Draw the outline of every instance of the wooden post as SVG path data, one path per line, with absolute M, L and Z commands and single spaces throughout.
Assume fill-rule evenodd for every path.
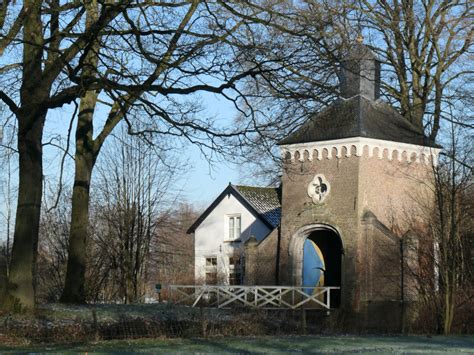
M 97 317 L 96 311 L 94 308 L 92 311 L 93 323 L 94 341 L 98 341 L 99 339 L 99 333 Z
M 201 330 L 201 334 L 205 339 L 207 336 L 207 322 L 205 318 L 204 309 L 204 308 L 201 303 L 200 310 Z

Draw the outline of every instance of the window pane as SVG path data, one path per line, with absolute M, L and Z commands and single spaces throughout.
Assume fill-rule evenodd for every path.
M 230 217 L 229 220 L 229 239 L 234 239 L 234 217 Z
M 206 267 L 213 267 L 217 266 L 217 258 L 215 257 L 209 257 L 211 258 L 206 258 Z
M 241 230 L 241 219 L 240 217 L 236 217 L 236 234 L 235 232 L 236 238 L 240 238 Z

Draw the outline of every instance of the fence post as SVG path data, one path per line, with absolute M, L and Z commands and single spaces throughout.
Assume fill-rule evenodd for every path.
M 97 317 L 96 311 L 94 308 L 92 311 L 93 323 L 94 342 L 99 340 L 99 333 Z
M 201 328 L 201 333 L 204 338 L 208 337 L 207 336 L 207 323 L 205 319 L 204 312 L 204 308 L 201 302 L 200 308 L 200 312 Z

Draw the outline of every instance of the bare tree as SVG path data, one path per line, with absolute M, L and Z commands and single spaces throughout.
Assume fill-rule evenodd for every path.
M 170 223 L 171 205 L 178 191 L 175 187 L 179 184 L 181 174 L 178 166 L 184 165 L 179 158 L 171 154 L 167 146 L 158 147 L 135 136 L 129 136 L 123 128 L 120 135 L 112 138 L 98 162 L 98 175 L 92 197 L 92 213 L 88 222 L 90 235 L 87 252 L 87 271 L 85 275 L 85 289 L 86 301 L 95 302 L 137 302 L 143 300 L 151 250 L 151 239 L 155 236 L 157 228 L 173 228 L 174 224 Z M 63 289 L 66 272 L 71 212 L 71 195 L 66 188 L 57 201 L 56 192 L 51 191 L 45 197 L 40 226 L 39 250 L 37 268 L 37 301 L 55 302 L 59 300 Z
M 0 198 L 3 203 L 0 209 L 0 217 L 2 220 L 3 229 L 1 231 L 0 238 L 5 240 L 5 245 L 4 252 L 6 260 L 6 273 L 8 276 L 8 270 L 11 256 L 12 232 L 14 220 L 14 211 L 15 207 L 14 202 L 16 195 L 16 190 L 17 186 L 15 177 L 17 166 L 15 161 L 16 153 L 15 149 L 13 148 L 14 144 L 15 127 L 8 118 L 3 121 L 2 119 L 2 125 L 0 128 L 0 164 L 1 168 L 0 179 Z M 0 114 L 4 113 L 0 108 Z
M 221 94 L 234 101 L 240 96 L 239 84 L 244 78 L 257 76 L 264 71 L 278 71 L 281 67 L 274 66 L 277 50 L 267 59 L 264 50 L 258 63 L 247 61 L 247 50 L 271 39 L 266 36 L 256 36 L 256 29 L 279 26 L 282 20 L 294 16 L 286 1 L 276 1 L 263 8 L 259 0 L 240 3 L 193 1 L 150 2 L 89 0 L 84 2 L 69 2 L 28 0 L 19 4 L 9 1 L 2 2 L 0 9 L 0 53 L 2 57 L 0 98 L 15 116 L 18 123 L 19 189 L 8 296 L 4 303 L 6 307 L 30 308 L 34 306 L 33 270 L 36 261 L 42 192 L 42 141 L 44 124 L 49 111 L 82 98 L 76 141 L 76 165 L 78 169 L 73 198 L 77 203 L 72 212 L 69 268 L 64 295 L 66 301 L 83 301 L 83 289 L 85 254 L 86 223 L 90 175 L 99 150 L 107 136 L 133 105 L 146 107 L 145 111 L 159 122 L 152 130 L 172 135 L 216 149 L 222 147 L 218 139 L 256 131 L 258 125 L 250 121 L 245 130 L 226 132 L 208 118 L 192 117 L 198 107 L 182 105 L 187 99 L 178 99 L 184 96 L 191 97 L 200 91 Z M 94 135 L 92 119 L 95 103 L 99 101 L 110 109 L 102 130 Z M 78 274 L 76 287 L 74 275 L 75 270 Z
M 68 242 L 70 223 L 71 195 L 70 190 L 66 190 L 61 195 L 59 200 L 56 199 L 57 191 L 48 191 L 44 199 L 40 223 L 39 249 L 38 254 L 36 286 L 36 298 L 41 302 L 57 302 L 63 289 L 67 258 Z
M 473 280 L 472 237 L 474 232 L 472 195 L 473 191 L 472 164 L 472 156 L 473 148 L 471 139 L 472 133 L 467 133 L 452 122 L 450 136 L 446 141 L 445 150 L 439 165 L 434 168 L 433 198 L 434 204 L 430 203 L 425 199 L 418 201 L 418 213 L 411 212 L 411 227 L 416 236 L 414 243 L 407 243 L 406 266 L 407 277 L 415 281 L 407 285 L 407 292 L 412 292 L 418 300 L 420 306 L 419 313 L 426 328 L 427 319 L 422 317 L 431 316 L 437 330 L 449 335 L 457 318 L 461 318 L 470 312 L 474 299 L 472 284 Z
M 338 27 L 339 18 L 333 14 L 341 15 L 348 12 L 348 7 L 343 4 L 333 7 L 332 2 L 318 1 L 303 1 L 291 8 L 296 16 L 287 18 L 284 25 L 270 28 L 269 35 L 274 39 L 271 48 L 253 48 L 248 51 L 248 63 L 258 63 L 262 57 L 262 52 L 268 51 L 268 55 L 278 57 L 280 52 L 285 54 L 277 63 L 282 67 L 282 72 L 265 72 L 255 80 L 247 80 L 246 85 L 242 90 L 241 105 L 235 125 L 247 126 L 248 117 L 258 116 L 261 124 L 260 134 L 248 134 L 242 140 L 239 136 L 235 141 L 235 147 L 244 150 L 242 157 L 246 164 L 242 172 L 245 178 L 261 178 L 265 183 L 276 184 L 280 181 L 278 177 L 282 167 L 278 147 L 276 143 L 295 131 L 311 116 L 334 102 L 338 97 L 338 74 L 341 59 L 347 50 L 345 34 Z M 291 28 L 295 31 L 288 31 L 284 28 Z M 243 161 L 238 156 L 236 162 Z
M 468 291 L 468 298 L 474 297 L 473 291 L 466 282 L 469 270 L 467 263 L 471 260 L 465 260 L 468 237 L 472 236 L 474 229 L 472 221 L 473 213 L 472 204 L 468 199 L 467 191 L 472 188 L 472 145 L 466 149 L 462 149 L 460 145 L 464 145 L 460 140 L 460 135 L 455 133 L 456 129 L 452 124 L 452 143 L 447 152 L 447 158 L 444 164 L 437 168 L 435 176 L 436 209 L 432 231 L 435 242 L 435 264 L 438 275 L 440 304 L 439 308 L 442 316 L 444 333 L 449 334 L 452 328 L 455 310 L 460 296 L 464 291 Z
M 292 37 L 281 36 L 283 50 L 292 50 L 293 46 L 298 46 L 299 61 L 291 61 L 285 65 L 293 74 L 286 77 L 287 80 L 274 80 L 249 86 L 249 97 L 259 103 L 248 110 L 258 107 L 257 113 L 269 120 L 281 120 L 280 126 L 270 126 L 265 137 L 250 137 L 248 144 L 247 161 L 258 168 L 250 170 L 275 180 L 279 170 L 279 152 L 274 143 L 285 137 L 300 126 L 306 119 L 339 97 L 338 84 L 338 73 L 344 65 L 344 60 L 349 50 L 361 39 L 375 52 L 382 65 L 382 81 L 381 86 L 383 98 L 395 106 L 404 117 L 432 141 L 439 139 L 443 120 L 447 122 L 453 117 L 449 114 L 450 105 L 472 100 L 472 56 L 474 28 L 472 24 L 473 6 L 471 1 L 425 0 L 418 1 L 380 0 L 318 0 L 302 2 L 302 10 L 298 20 L 303 30 L 299 33 L 300 43 Z M 456 123 L 467 129 L 472 129 L 472 123 L 457 119 Z M 326 26 L 318 27 L 323 22 Z
M 100 219 L 103 225 L 103 232 L 94 234 L 95 243 L 102 246 L 109 255 L 109 275 L 114 281 L 117 286 L 116 297 L 126 303 L 132 303 L 143 301 L 145 291 L 146 269 L 153 237 L 167 215 L 174 195 L 173 191 L 180 178 L 180 160 L 156 146 L 144 144 L 143 140 L 128 135 L 123 130 L 121 135 L 115 139 L 103 156 L 98 169 L 99 177 L 97 188 L 96 202 L 101 206 Z
M 100 15 L 94 25 L 84 29 L 83 25 L 84 5 L 78 2 L 62 4 L 58 1 L 42 2 L 44 1 L 25 1 L 20 5 L 10 1 L 4 1 L 0 6 L 0 53 L 2 57 L 0 98 L 15 116 L 18 123 L 17 140 L 19 159 L 19 186 L 14 237 L 8 284 L 8 292 L 2 303 L 4 307 L 20 309 L 34 307 L 34 268 L 36 262 L 42 192 L 42 140 L 44 124 L 49 110 L 60 107 L 78 97 L 91 84 L 82 81 L 76 75 L 82 71 L 84 63 L 83 58 L 91 50 L 89 46 L 99 32 L 103 31 L 118 14 L 131 5 L 131 2 L 102 3 Z
M 176 207 L 172 208 L 165 214 L 161 216 L 151 243 L 150 253 L 148 261 L 147 279 L 150 295 L 156 296 L 155 286 L 157 283 L 165 285 L 170 284 L 194 284 L 194 240 L 192 235 L 187 234 L 187 230 L 198 217 L 199 213 L 193 206 L 187 203 L 179 203 Z M 168 296 L 163 288 L 162 297 L 165 298 Z
M 247 115 L 242 125 L 222 127 L 210 117 L 203 116 L 199 93 L 216 93 L 233 102 L 237 109 L 243 111 L 240 106 L 248 106 L 240 88 L 244 80 L 253 81 L 260 75 L 264 81 L 271 81 L 282 75 L 289 76 L 284 67 L 286 58 L 296 55 L 291 51 L 280 51 L 281 46 L 275 33 L 269 33 L 269 27 L 273 31 L 295 33 L 288 25 L 297 26 L 297 22 L 291 22 L 287 19 L 296 15 L 285 1 L 277 1 L 264 7 L 258 2 L 248 2 L 244 4 L 222 2 L 189 1 L 172 5 L 157 3 L 145 9 L 124 12 L 122 24 L 108 31 L 91 44 L 92 49 L 84 60 L 88 67 L 82 73 L 84 81 L 105 82 L 102 93 L 108 100 L 99 100 L 100 93 L 95 86 L 81 97 L 76 135 L 76 175 L 74 185 L 68 267 L 65 287 L 61 301 L 66 302 L 84 302 L 84 290 L 89 192 L 91 177 L 95 162 L 105 141 L 117 124 L 125 120 L 132 134 L 150 133 L 175 137 L 199 146 L 209 157 L 217 153 L 235 155 L 239 150 L 233 149 L 226 143 L 231 137 L 239 141 L 247 135 L 261 135 L 276 122 L 260 122 L 254 114 Z M 98 133 L 94 132 L 94 111 L 99 104 L 106 107 L 108 111 L 106 122 Z M 151 117 L 154 122 L 137 128 L 136 120 L 137 115 Z M 110 81 L 108 77 L 127 72 L 127 84 Z M 85 11 L 92 19 L 97 16 L 97 10 L 92 6 Z M 109 67 L 105 75 L 101 71 L 102 59 Z M 131 47 L 132 51 L 124 58 L 123 54 Z M 111 46 L 107 40 L 114 38 Z
M 474 8 L 471 1 L 458 0 L 386 1 L 378 1 L 359 0 L 349 3 L 354 12 L 346 20 L 365 34 L 384 65 L 385 72 L 384 89 L 388 97 L 399 106 L 400 113 L 416 127 L 425 131 L 431 140 L 435 141 L 438 136 L 442 119 L 449 117 L 446 103 L 456 97 L 459 85 L 471 85 L 473 72 L 471 57 L 472 53 L 474 30 L 472 19 Z

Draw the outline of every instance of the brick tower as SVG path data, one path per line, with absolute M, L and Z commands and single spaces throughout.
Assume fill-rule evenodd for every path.
M 302 286 L 303 262 L 303 244 L 308 238 L 318 246 L 325 258 L 324 286 L 339 286 L 342 291 L 331 296 L 331 303 L 348 314 L 359 324 L 379 326 L 385 319 L 396 329 L 400 322 L 400 301 L 408 296 L 404 293 L 400 239 L 407 230 L 407 218 L 416 215 L 417 201 L 429 199 L 428 187 L 440 148 L 427 139 L 420 130 L 410 124 L 393 108 L 379 100 L 380 82 L 380 65 L 371 51 L 360 43 L 353 47 L 341 72 L 341 100 L 311 118 L 298 130 L 280 143 L 284 167 L 282 179 L 282 213 L 279 241 L 278 264 L 279 284 Z

